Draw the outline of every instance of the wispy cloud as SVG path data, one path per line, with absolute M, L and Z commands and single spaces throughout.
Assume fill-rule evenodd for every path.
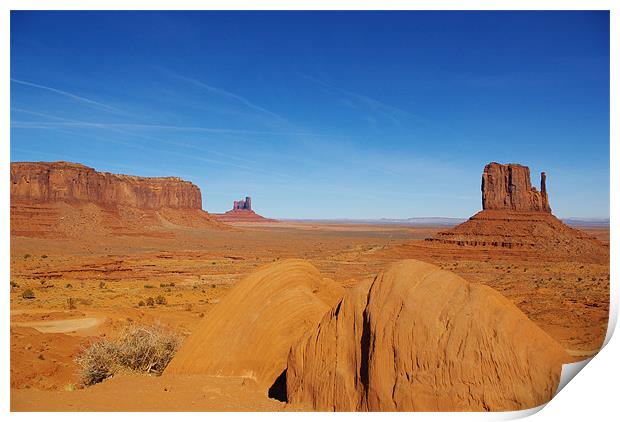
M 388 119 L 397 125 L 401 125 L 401 118 L 408 118 L 419 119 L 419 116 L 402 109 L 388 104 L 384 102 L 363 94 L 337 87 L 314 77 L 304 74 L 300 74 L 305 78 L 326 89 L 327 91 L 340 94 L 340 100 L 346 105 L 352 108 L 359 109 L 358 106 L 375 113 L 377 113 Z M 366 116 L 364 118 L 372 124 L 376 123 L 372 117 Z
M 257 162 L 232 155 L 177 142 L 142 135 L 118 129 L 116 125 L 95 125 L 88 123 L 52 115 L 19 108 L 11 108 L 12 111 L 58 120 L 58 122 L 38 122 L 29 127 L 26 121 L 22 127 L 19 122 L 12 122 L 12 127 L 56 130 L 74 135 L 80 135 L 85 136 L 102 141 L 153 152 L 161 152 L 162 150 L 133 142 L 129 142 L 88 134 L 71 132 L 65 129 L 89 127 L 88 128 L 106 129 L 131 136 L 158 141 L 164 143 L 196 150 L 209 154 L 215 155 L 235 161 L 240 161 L 252 164 Z M 280 177 L 286 180 L 291 180 L 290 175 L 260 168 L 255 166 L 210 158 L 195 154 L 188 154 L 175 151 L 166 151 L 165 153 L 193 160 L 235 168 Z
M 57 94 L 62 95 L 77 101 L 82 102 L 91 106 L 108 111 L 115 112 L 119 112 L 121 111 L 117 108 L 109 105 L 66 91 L 51 87 L 17 79 L 11 77 L 11 81 L 18 84 L 52 92 Z
M 209 153 L 223 157 L 252 164 L 256 164 L 256 161 L 217 151 L 189 144 L 160 138 L 137 133 L 113 127 L 108 128 L 103 128 L 119 133 L 143 139 L 150 140 L 171 145 L 179 146 L 204 152 Z M 11 111 L 42 117 L 73 124 L 84 124 L 86 123 L 77 120 L 69 119 L 44 113 L 13 107 L 12 106 Z
M 284 117 L 274 112 L 256 104 L 244 97 L 235 93 L 205 83 L 199 80 L 175 73 L 166 69 L 165 72 L 174 77 L 199 87 L 211 93 L 234 101 L 252 110 L 272 117 L 285 122 L 286 120 Z
M 322 137 L 331 137 L 331 135 L 319 134 L 307 132 L 268 131 L 239 129 L 221 128 L 212 128 L 196 126 L 163 125 L 155 124 L 117 123 L 79 122 L 41 122 L 11 121 L 11 127 L 20 128 L 30 128 L 34 129 L 41 128 L 47 128 L 55 126 L 59 126 L 91 128 L 125 128 L 148 129 L 174 130 L 185 131 L 192 131 L 214 133 L 244 134 L 261 135 L 305 136 Z

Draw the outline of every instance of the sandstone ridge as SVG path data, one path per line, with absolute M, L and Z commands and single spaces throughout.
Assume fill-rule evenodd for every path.
M 524 315 L 513 303 L 489 287 L 470 283 L 456 275 L 430 264 L 414 260 L 395 262 L 372 281 L 361 284 L 348 291 L 340 302 L 329 310 L 315 328 L 292 347 L 287 364 L 287 398 L 289 403 L 309 405 L 315 410 L 358 411 L 496 411 L 526 409 L 545 403 L 551 399 L 558 385 L 562 364 L 568 357 L 557 343 Z

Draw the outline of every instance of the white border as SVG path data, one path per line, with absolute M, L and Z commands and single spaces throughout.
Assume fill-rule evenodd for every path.
M 597 0 L 563 0 L 459 1 L 455 0 L 417 1 L 388 0 L 378 1 L 362 0 L 347 2 L 335 0 L 298 0 L 293 3 L 280 0 L 231 0 L 224 2 L 180 0 L 171 1 L 157 0 L 94 0 L 88 1 L 66 0 L 5 0 L 0 3 L 0 94 L 2 98 L 0 105 L 0 126 L 2 135 L 0 165 L 0 193 L 5 205 L 0 210 L 2 217 L 0 266 L 3 270 L 5 279 L 0 290 L 3 305 L 9 303 L 8 286 L 10 253 L 9 216 L 9 192 L 8 187 L 9 171 L 10 103 L 9 62 L 10 10 L 141 10 L 145 9 L 168 10 L 235 10 L 239 9 L 258 10 L 360 10 L 364 9 L 409 10 L 610 10 L 611 22 L 611 140 L 610 144 L 611 206 L 611 288 L 610 327 L 606 340 L 609 344 L 588 364 L 588 368 L 564 389 L 535 417 L 547 420 L 608 420 L 613 414 L 617 415 L 616 378 L 618 374 L 620 353 L 617 339 L 609 341 L 617 320 L 618 302 L 617 278 L 618 268 L 617 234 L 620 228 L 617 220 L 620 173 L 618 169 L 617 121 L 618 115 L 618 85 L 616 81 L 620 70 L 618 63 L 619 18 L 620 2 Z M 371 419 L 388 417 L 386 414 L 367 413 L 345 414 L 281 414 L 245 413 L 229 414 L 211 413 L 207 414 L 193 413 L 173 416 L 195 420 L 229 418 L 268 420 L 292 417 L 314 421 L 318 416 L 322 418 L 339 418 Z M 0 312 L 0 367 L 2 380 L 0 386 L 0 413 L 9 412 L 9 306 L 3 306 Z M 396 419 L 449 420 L 510 419 L 536 413 L 538 409 L 528 411 L 487 414 L 473 413 L 442 413 L 428 414 L 392 413 L 388 416 Z M 13 413 L 9 417 L 21 420 L 45 418 L 55 420 L 87 417 L 102 421 L 110 416 L 103 413 L 94 414 L 43 414 Z M 171 416 L 161 413 L 146 416 L 163 422 Z M 115 418 L 136 418 L 132 413 L 118 413 Z

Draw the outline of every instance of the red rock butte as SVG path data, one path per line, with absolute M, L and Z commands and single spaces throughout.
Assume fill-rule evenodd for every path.
M 170 223 L 177 225 L 194 227 L 204 224 L 215 225 L 208 213 L 202 210 L 202 199 L 200 189 L 192 183 L 176 177 L 142 177 L 100 172 L 81 164 L 60 161 L 56 162 L 19 162 L 11 163 L 10 175 L 11 213 L 11 233 L 15 235 L 54 237 L 69 235 L 79 235 L 82 230 L 110 232 L 121 234 L 135 233 Z
M 541 172 L 540 191 L 531 185 L 529 167 L 517 164 L 499 164 L 494 162 L 486 165 L 483 172 L 481 185 L 483 210 L 474 215 L 467 221 L 449 230 L 438 232 L 434 237 L 426 240 L 449 245 L 485 248 L 505 248 L 539 250 L 552 255 L 571 256 L 590 256 L 594 260 L 608 259 L 608 254 L 602 244 L 593 237 L 579 230 L 567 226 L 552 214 L 548 198 L 546 174 Z
M 245 199 L 238 200 L 233 202 L 233 208 L 225 213 L 223 214 L 212 214 L 213 217 L 222 222 L 274 222 L 275 220 L 266 218 L 256 213 L 252 209 L 252 198 L 246 195 Z
M 518 164 L 510 164 L 504 165 L 493 162 L 485 166 L 482 178 L 482 202 L 483 210 L 504 210 L 534 212 L 542 212 L 551 213 L 546 187 L 546 176 L 544 172 L 541 173 L 540 191 L 531 185 L 529 168 Z

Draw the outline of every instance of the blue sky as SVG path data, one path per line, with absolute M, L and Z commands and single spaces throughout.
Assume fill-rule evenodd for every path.
M 551 205 L 556 216 L 609 217 L 609 17 L 608 12 L 11 12 L 11 161 L 75 161 L 106 171 L 147 176 L 178 175 L 201 186 L 205 210 L 219 213 L 231 208 L 233 200 L 249 195 L 257 212 L 267 216 L 299 218 L 399 218 L 419 216 L 467 217 L 481 208 L 480 179 L 483 166 L 490 161 L 515 162 L 530 166 L 537 184 L 539 171 L 547 171 Z

